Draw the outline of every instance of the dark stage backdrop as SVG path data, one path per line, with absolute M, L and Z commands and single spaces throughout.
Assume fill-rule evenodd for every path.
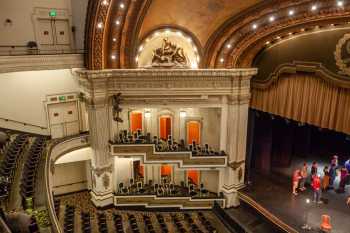
M 314 126 L 303 124 L 256 110 L 250 109 L 250 121 L 254 120 L 249 125 L 250 129 L 253 134 L 250 138 L 251 148 L 250 152 L 248 148 L 248 159 L 252 159 L 246 163 L 250 165 L 251 169 L 266 173 L 270 173 L 273 167 L 285 168 L 290 167 L 293 158 L 317 159 L 325 161 L 329 160 L 332 155 L 336 154 L 340 156 L 341 162 L 350 156 L 350 136 L 330 130 L 322 129 Z

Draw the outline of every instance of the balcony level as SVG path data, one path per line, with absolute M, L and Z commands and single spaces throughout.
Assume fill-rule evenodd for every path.
M 212 155 L 209 154 L 207 155 L 199 153 L 195 153 L 192 151 L 157 151 L 155 144 L 118 144 L 110 142 L 110 151 L 112 155 L 122 157 L 141 156 L 144 164 L 161 164 L 165 163 L 170 164 L 177 164 L 181 168 L 211 168 L 226 167 L 227 163 L 227 157 L 224 153 L 220 154 L 217 153 Z

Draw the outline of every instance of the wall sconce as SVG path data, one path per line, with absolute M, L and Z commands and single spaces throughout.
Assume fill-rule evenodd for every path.
M 7 18 L 4 23 L 4 26 L 12 26 L 12 22 L 13 23 L 11 19 Z
M 150 118 L 151 116 L 151 112 L 147 111 L 146 113 L 145 111 L 145 116 L 146 118 Z
M 181 118 L 185 118 L 187 116 L 187 112 L 185 111 L 180 111 L 180 116 Z

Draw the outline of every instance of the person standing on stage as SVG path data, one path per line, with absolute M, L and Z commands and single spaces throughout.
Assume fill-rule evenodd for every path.
M 306 190 L 305 185 L 306 180 L 308 176 L 308 168 L 307 163 L 304 163 L 302 168 L 301 169 L 301 173 L 300 171 L 301 176 L 300 183 L 299 181 L 300 185 L 299 186 L 301 191 L 305 191 Z
M 336 155 L 334 155 L 331 161 L 331 165 L 333 165 L 334 164 L 336 169 L 337 169 L 339 165 L 338 160 L 338 156 Z
M 350 172 L 350 156 L 349 158 L 345 163 L 344 165 L 348 172 L 349 174 Z
M 314 196 L 313 201 L 319 203 L 317 204 L 321 204 L 322 203 L 321 198 L 322 193 L 321 188 L 321 184 L 320 175 L 316 174 L 313 179 L 312 182 L 311 186 L 312 186 L 314 192 Z
M 298 194 L 296 190 L 297 190 L 299 184 L 299 180 L 302 178 L 300 174 L 300 170 L 298 169 L 296 170 L 295 170 L 293 174 L 292 188 L 292 192 L 295 196 L 296 195 Z
M 325 166 L 323 172 L 324 170 L 324 175 L 322 179 L 322 189 L 323 191 L 327 191 L 329 187 L 330 182 L 330 178 L 328 166 Z
M 318 169 L 316 161 L 314 161 L 312 162 L 311 171 L 311 184 L 315 175 L 316 177 L 318 170 Z
M 334 182 L 336 178 L 337 174 L 337 170 L 336 172 L 337 167 L 336 164 L 332 163 L 331 164 L 329 171 L 330 180 L 329 181 L 329 188 L 333 189 Z
M 347 199 L 347 205 L 349 205 L 350 207 L 350 195 Z

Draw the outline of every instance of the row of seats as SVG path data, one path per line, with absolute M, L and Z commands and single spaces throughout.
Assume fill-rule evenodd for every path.
M 168 233 L 169 231 L 164 219 L 163 215 L 159 214 L 157 214 L 156 217 L 161 229 L 161 233 Z
M 22 174 L 21 187 L 21 195 L 24 199 L 28 198 L 33 197 L 35 188 L 35 181 L 36 173 L 39 161 L 40 161 L 45 144 L 45 138 L 43 137 L 39 137 L 37 138 L 36 138 L 31 147 L 28 153 L 28 156 L 24 166 L 24 169 Z
M 186 220 L 190 227 L 190 232 L 193 233 L 203 233 L 199 228 L 197 224 L 196 225 L 193 219 L 190 214 L 186 213 L 184 215 L 184 219 Z
M 54 199 L 54 207 L 57 218 L 59 218 L 60 212 L 60 199 Z
M 21 156 L 24 149 L 28 142 L 28 136 L 24 134 L 19 134 L 21 135 L 16 136 L 15 140 L 9 145 L 5 152 L 5 154 L 0 167 L 0 178 L 1 176 L 0 185 L 0 197 L 7 198 L 8 195 L 10 191 L 10 188 L 15 176 L 15 172 L 19 163 L 18 162 Z
M 134 215 L 133 214 L 129 214 L 131 215 L 128 215 L 128 219 L 131 229 L 132 233 L 140 233 L 140 231 L 138 227 L 137 221 Z
M 156 231 L 155 231 L 151 221 L 151 218 L 149 216 L 145 215 L 143 215 L 143 218 L 145 226 L 146 232 L 151 233 L 156 233 Z
M 160 137 L 154 135 L 152 140 L 150 132 L 144 135 L 141 130 L 136 130 L 138 131 L 132 133 L 127 131 L 128 130 L 123 130 L 119 135 L 115 143 L 122 144 L 155 144 L 156 151 L 167 152 L 191 151 L 193 156 L 224 156 L 226 155 L 224 151 L 216 151 L 207 144 L 203 146 L 199 145 L 194 141 L 186 147 L 185 141 L 182 138 L 178 144 L 173 138 L 172 135 L 168 135 L 167 139 L 158 138 Z
M 114 224 L 116 232 L 117 233 L 124 233 L 123 222 L 122 216 L 118 214 L 115 214 L 114 212 L 113 216 Z
M 98 224 L 99 232 L 102 233 L 108 233 L 108 229 L 106 216 L 105 213 L 101 212 L 103 213 L 98 213 L 97 218 L 98 216 Z
M 91 228 L 90 213 L 86 212 L 81 212 L 81 227 L 82 233 L 89 233 L 93 232 L 91 230 Z
M 64 228 L 64 233 L 74 233 L 75 215 L 75 208 L 74 206 L 66 205 L 64 217 L 64 225 L 63 230 Z
M 217 232 L 216 228 L 212 226 L 211 222 L 205 217 L 203 213 L 199 212 L 198 215 L 199 218 L 201 222 L 209 233 L 215 233 Z
M 135 195 L 140 194 L 150 194 L 160 196 L 194 196 L 198 195 L 201 197 L 207 197 L 209 194 L 209 190 L 205 189 L 203 183 L 200 184 L 198 188 L 193 184 L 191 184 L 187 187 L 185 187 L 185 183 L 182 181 L 180 187 L 172 183 L 157 184 L 157 183 L 153 185 L 153 181 L 151 180 L 144 186 L 142 181 L 136 182 L 135 184 L 134 179 L 130 179 L 129 186 L 124 186 L 123 182 L 119 183 L 118 188 L 119 186 L 118 193 L 121 194 Z
M 181 233 L 185 233 L 187 232 L 183 225 L 181 220 L 174 214 L 173 216 L 172 214 L 172 218 L 174 225 L 175 225 L 178 232 Z

